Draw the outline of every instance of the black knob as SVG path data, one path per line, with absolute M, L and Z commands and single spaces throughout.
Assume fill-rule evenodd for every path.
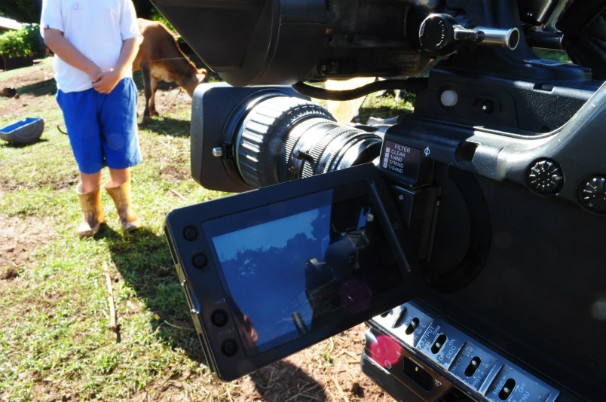
M 235 340 L 231 339 L 227 339 L 229 340 L 224 341 L 221 347 L 221 350 L 223 354 L 229 357 L 233 356 L 237 353 L 238 349 L 238 345 Z
M 579 202 L 582 204 L 593 212 L 601 214 L 606 214 L 606 176 L 594 176 L 585 180 L 579 187 L 579 194 L 578 192 Z
M 428 52 L 434 54 L 441 54 L 444 49 L 445 49 L 454 42 L 454 27 L 456 24 L 456 20 L 451 16 L 443 14 L 432 14 L 425 19 L 421 24 L 419 31 L 419 39 L 421 47 Z
M 527 184 L 530 189 L 542 195 L 552 195 L 558 193 L 562 188 L 564 181 L 563 172 L 559 165 L 554 161 L 547 159 L 542 159 L 537 161 L 529 167 L 527 174 Z
M 214 325 L 218 327 L 222 327 L 226 325 L 228 321 L 228 317 L 227 313 L 223 310 L 217 310 L 213 312 L 211 316 L 211 320 Z
M 422 49 L 432 55 L 445 55 L 453 52 L 455 43 L 460 42 L 469 42 L 474 43 L 481 42 L 485 36 L 483 32 L 477 30 L 465 28 L 459 24 L 455 18 L 447 14 L 432 14 L 425 18 L 419 27 L 419 43 Z
M 194 226 L 190 225 L 187 225 L 183 230 L 183 236 L 186 240 L 191 241 L 195 240 L 196 239 L 198 235 L 198 231 L 197 230 Z
M 198 252 L 192 257 L 192 262 L 195 267 L 201 269 L 207 266 L 208 259 L 204 253 Z

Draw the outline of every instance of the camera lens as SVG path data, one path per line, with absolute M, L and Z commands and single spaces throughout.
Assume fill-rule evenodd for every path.
M 371 161 L 379 155 L 382 139 L 376 134 L 352 127 L 336 123 L 330 113 L 320 106 L 300 98 L 285 96 L 274 96 L 259 101 L 252 106 L 240 124 L 233 139 L 233 154 L 238 171 L 245 182 L 252 187 L 263 187 L 282 182 L 311 176 L 345 168 Z

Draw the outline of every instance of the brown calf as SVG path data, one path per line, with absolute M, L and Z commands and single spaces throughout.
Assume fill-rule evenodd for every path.
M 191 97 L 197 85 L 206 78 L 207 73 L 206 69 L 198 69 L 180 49 L 174 37 L 164 25 L 158 22 L 138 18 L 139 29 L 143 39 L 133 65 L 133 71 L 141 70 L 142 72 L 146 103 L 142 123 L 147 124 L 153 115 L 157 116 L 154 99 L 158 81 L 175 82 L 186 90 Z

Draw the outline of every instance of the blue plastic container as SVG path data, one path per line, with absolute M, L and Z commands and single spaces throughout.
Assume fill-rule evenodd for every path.
M 44 129 L 44 119 L 29 117 L 4 127 L 0 129 L 0 139 L 4 140 L 16 145 L 28 145 L 37 141 L 41 136 Z

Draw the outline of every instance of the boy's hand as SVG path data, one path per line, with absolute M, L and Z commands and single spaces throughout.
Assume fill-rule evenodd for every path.
M 109 70 L 96 75 L 92 80 L 93 84 L 93 88 L 98 92 L 104 94 L 108 94 L 112 91 L 122 78 L 120 72 L 114 69 Z
M 96 75 L 92 77 L 93 88 L 100 93 L 104 94 L 108 94 L 112 91 L 122 78 L 124 78 L 131 69 L 132 64 L 136 56 L 139 45 L 139 37 L 134 37 L 124 41 L 118 60 L 113 68 Z

